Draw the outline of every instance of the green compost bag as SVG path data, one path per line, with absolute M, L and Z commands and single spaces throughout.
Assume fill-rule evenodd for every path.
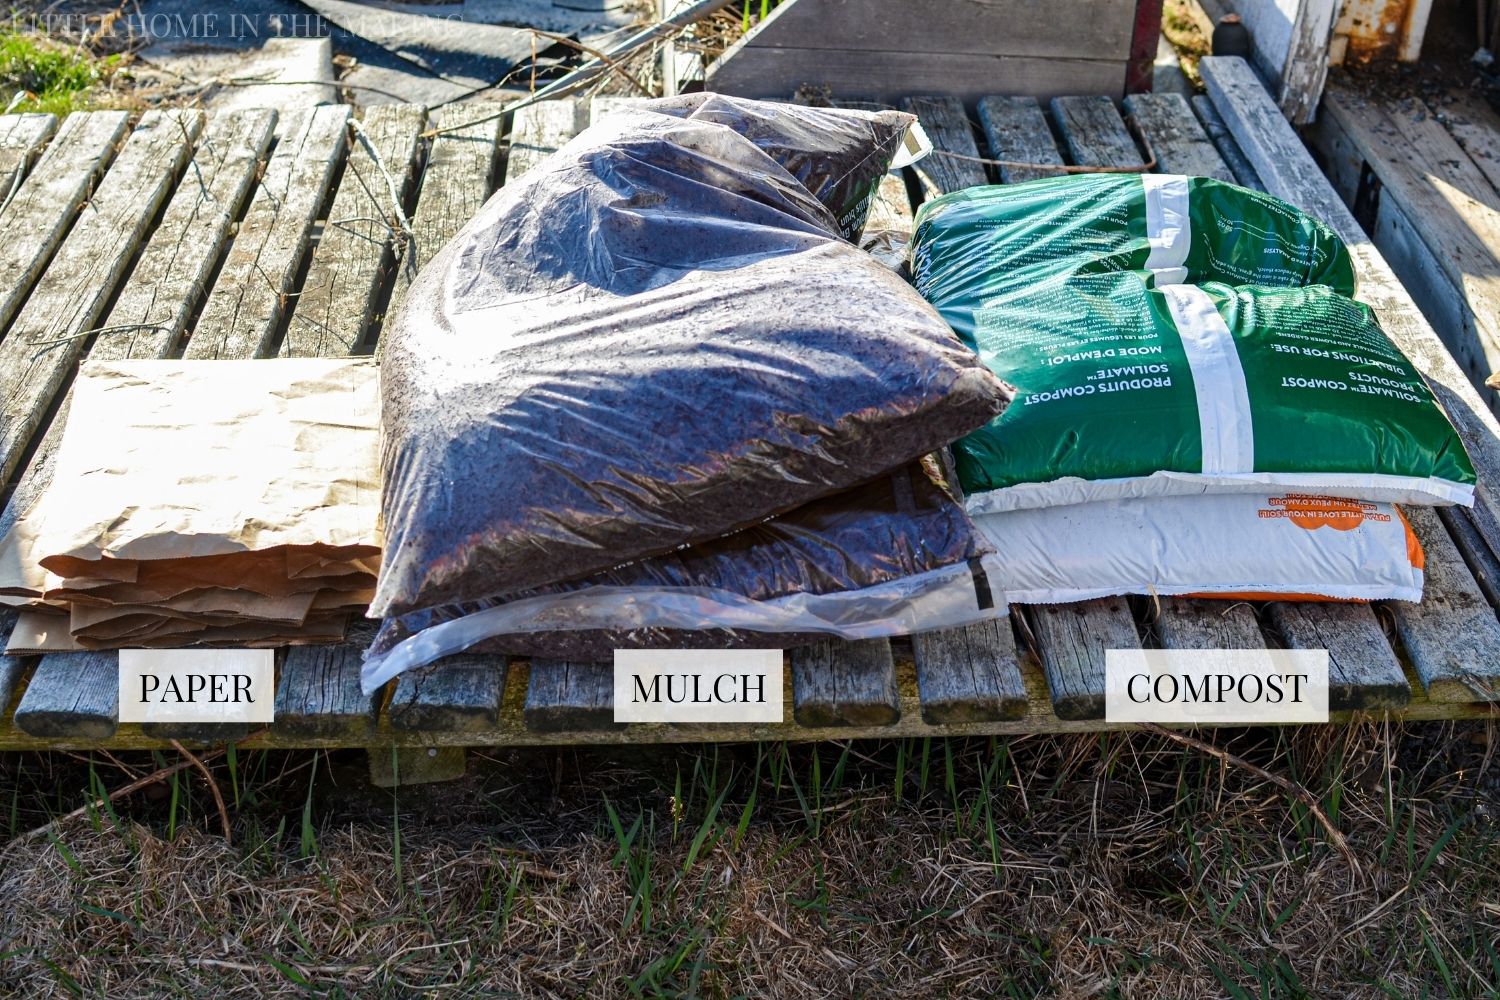
M 1145 270 L 1157 273 L 1158 283 L 1222 281 L 1227 283 L 1284 286 L 1325 285 L 1344 295 L 1355 294 L 1353 264 L 1341 239 L 1329 227 L 1276 198 L 1210 178 L 1160 174 L 1103 174 L 1049 178 L 1015 185 L 974 187 L 939 198 L 923 206 L 916 222 L 916 256 L 926 272 L 941 276 L 945 292 L 962 292 L 972 280 L 982 290 L 992 280 L 1030 267 L 1085 272 Z
M 1423 504 L 1472 503 L 1474 472 L 1460 441 L 1414 367 L 1383 333 L 1369 309 L 1346 295 L 1353 285 L 1347 250 L 1328 228 L 1263 195 L 1218 182 L 1189 182 L 1187 250 L 1173 251 L 1183 262 L 1152 266 L 1154 225 L 1141 223 L 1147 200 L 1130 201 L 1121 192 L 1144 187 L 1140 175 L 1053 179 L 1000 188 L 978 188 L 937 199 L 919 213 L 912 253 L 917 286 L 1011 391 L 1007 408 L 987 425 L 953 445 L 958 472 L 972 512 L 991 512 L 1135 496 L 1276 489 Z M 1252 220 L 1254 227 L 1196 226 L 1208 218 Z M 1211 190 L 1213 208 L 1200 211 L 1191 196 Z M 1097 192 L 1100 211 L 1090 218 L 1088 192 Z

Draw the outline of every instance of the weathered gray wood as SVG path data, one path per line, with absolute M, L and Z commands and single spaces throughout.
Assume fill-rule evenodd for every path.
M 174 348 L 219 256 L 220 245 L 255 178 L 258 162 L 269 144 L 275 117 L 274 112 L 254 111 L 215 116 L 202 135 L 192 159 L 148 243 L 141 254 L 102 328 L 121 331 L 97 337 L 88 354 L 91 359 L 162 358 Z M 71 399 L 71 391 L 64 399 L 0 518 L 0 534 L 9 530 L 19 516 L 29 510 L 48 486 Z M 76 698 L 63 686 L 32 693 L 31 710 L 44 717 L 54 736 L 84 736 L 99 725 L 94 713 L 79 717 L 79 733 L 67 732 L 67 717 Z M 115 653 L 100 652 L 89 655 L 115 662 Z M 79 654 L 63 654 L 69 662 Z
M 1411 701 L 1411 692 L 1403 670 L 1369 605 L 1334 602 L 1272 602 L 1266 608 L 1269 620 L 1292 649 L 1327 649 L 1329 654 L 1330 687 L 1329 698 L 1331 711 L 1400 709 Z
M 1170 649 L 1255 649 L 1264 647 L 1265 642 L 1252 608 L 1244 602 L 1187 598 L 1162 599 L 1155 625 L 1163 647 Z
M 360 690 L 361 646 L 351 642 L 333 646 L 299 646 L 288 649 L 276 692 L 274 728 L 279 732 L 295 737 L 355 739 L 375 726 L 378 697 L 363 695 Z
M 78 112 L 67 116 L 52 142 L 0 212 L 0 328 L 4 328 L 20 308 L 25 297 L 84 206 L 96 179 L 109 163 L 127 127 L 128 115 L 124 112 Z
M 1111 98 L 1100 95 L 1055 98 L 1051 103 L 1051 108 L 1071 160 L 1077 165 L 1119 167 L 1140 165 L 1145 161 Z
M 937 725 L 1019 718 L 1026 714 L 1027 694 L 1019 669 L 1011 624 L 1006 618 L 970 626 L 916 634 L 912 638 L 922 717 L 929 724 Z
M 278 356 L 305 357 L 349 355 L 356 351 L 372 325 L 380 290 L 394 274 L 396 243 L 405 239 L 400 230 L 406 198 L 415 178 L 415 159 L 427 113 L 420 105 L 377 105 L 366 111 L 358 132 L 350 138 L 347 162 L 295 306 Z
M 790 655 L 793 689 L 794 719 L 804 726 L 890 725 L 900 719 L 901 711 L 893 657 L 889 641 L 884 639 L 855 640 L 826 640 L 792 650 Z
M 114 735 L 118 725 L 118 656 L 112 650 L 50 654 L 40 660 L 15 712 L 15 725 L 23 732 L 38 737 L 73 739 L 106 739 Z
M 1264 186 L 1215 107 L 1211 99 L 1205 95 L 1195 95 L 1191 100 L 1191 105 L 1206 133 L 1231 171 L 1234 180 L 1241 185 L 1258 190 L 1264 190 Z
M 1328 88 L 1324 117 L 1346 137 L 1380 183 L 1377 220 L 1370 233 L 1396 273 L 1439 330 L 1453 354 L 1479 384 L 1500 367 L 1500 229 L 1500 195 L 1483 172 L 1424 104 L 1370 99 L 1339 85 Z M 1398 232 L 1388 223 L 1396 208 L 1407 223 Z M 1457 322 L 1450 318 L 1458 304 Z
M 533 659 L 530 664 L 523 714 L 526 728 L 538 732 L 552 732 L 568 730 L 596 730 L 616 727 L 613 717 L 613 671 L 609 663 L 588 663 Z
M 213 115 L 201 137 L 191 161 L 102 327 L 115 332 L 98 336 L 90 349 L 91 359 L 164 358 L 176 349 L 193 310 L 201 303 L 230 227 L 253 187 L 259 165 L 270 143 L 276 116 L 273 110 L 252 110 Z
M 56 117 L 51 114 L 26 113 L 0 116 L 0 204 L 4 203 L 19 186 L 28 169 L 56 128 Z
M 95 327 L 149 225 L 187 161 L 204 121 L 201 111 L 153 111 L 146 114 L 130 136 L 18 315 L 0 347 L 0 477 L 10 477 L 51 403 L 88 345 L 80 334 Z
M 1242 58 L 1206 57 L 1199 65 L 1211 97 L 1268 191 L 1327 222 L 1349 244 L 1359 280 L 1359 298 L 1373 307 L 1385 331 L 1420 371 L 1460 433 L 1479 474 L 1475 506 L 1461 515 L 1471 519 L 1492 550 L 1500 551 L 1500 499 L 1494 492 L 1500 481 L 1500 424 L 1413 302 L 1411 298 L 1317 166 Z
M 1039 103 L 1033 97 L 989 96 L 980 100 L 976 109 L 992 158 L 1020 163 L 1063 165 L 1064 160 L 1056 145 Z M 1002 183 L 1016 183 L 1059 174 L 1042 166 L 1002 166 L 997 167 Z
M 283 134 L 269 160 L 258 187 L 188 341 L 185 356 L 190 359 L 244 359 L 265 355 L 291 302 L 295 279 L 306 255 L 312 231 L 346 147 L 348 106 L 336 105 L 289 112 L 282 120 Z
M 1029 606 L 1024 610 L 1037 646 L 1036 651 L 1051 692 L 1053 708 L 1058 718 L 1068 720 L 1100 719 L 1104 717 L 1105 679 L 1105 651 L 1112 648 L 1131 649 L 1140 647 L 1140 640 L 1128 606 L 1123 598 L 1115 597 L 1070 604 Z
M 1051 0 L 1047 3 L 916 3 L 906 0 L 784 0 L 743 39 L 740 48 L 782 48 L 872 53 L 868 58 L 875 62 L 895 52 L 941 55 L 957 53 L 1124 60 L 1128 57 L 1136 9 L 1135 0 Z
M 0 718 L 4 717 L 9 708 L 26 672 L 34 663 L 36 658 L 32 657 L 6 656 L 0 653 Z M 17 613 L 13 608 L 0 608 L 0 649 L 8 641 L 17 621 Z
M 505 165 L 505 183 L 514 182 L 572 138 L 588 124 L 589 110 L 583 103 L 570 98 L 553 101 L 546 101 L 523 108 L 515 113 L 510 135 Z M 607 113 L 609 102 L 601 104 L 602 113 Z
M 710 67 L 707 88 L 718 92 L 758 98 L 782 98 L 803 85 L 829 88 L 835 97 L 893 102 L 912 92 L 956 97 L 967 102 L 998 92 L 1049 98 L 1061 94 L 1085 92 L 1122 96 L 1127 61 L 959 53 L 924 53 L 895 50 L 877 53 L 796 48 L 746 48 Z
M 412 232 L 399 254 L 394 286 L 386 316 L 395 315 L 415 274 L 470 220 L 492 191 L 503 119 L 489 117 L 499 110 L 497 106 L 481 103 L 446 109 L 433 115 L 429 126 L 441 129 L 469 122 L 477 123 L 435 136 L 429 151 L 416 207 L 410 219 Z M 377 339 L 376 352 L 382 349 Z
M 1500 115 L 1477 93 L 1456 89 L 1444 94 L 1439 105 L 1442 122 L 1474 164 L 1496 189 L 1500 191 Z
M 388 710 L 391 727 L 401 730 L 432 732 L 461 732 L 493 728 L 498 721 L 507 668 L 507 658 L 497 656 L 461 654 L 441 660 L 427 668 L 407 672 L 399 677 Z
M 933 146 L 933 152 L 913 166 L 924 200 L 969 187 L 989 183 L 983 165 L 977 161 L 980 155 L 967 114 L 961 101 L 951 97 L 909 97 L 900 101 L 901 110 L 917 115 Z
M 1406 516 L 1425 553 L 1425 587 L 1421 603 L 1387 602 L 1396 619 L 1397 631 L 1431 701 L 1500 701 L 1500 620 L 1485 598 L 1434 510 L 1427 508 L 1406 508 Z
M 1156 170 L 1160 172 L 1209 177 L 1231 182 L 1235 180 L 1228 165 L 1194 115 L 1186 99 L 1179 93 L 1139 94 L 1128 96 L 1124 102 L 1125 109 L 1133 117 L 1138 128 L 1150 144 L 1157 161 Z

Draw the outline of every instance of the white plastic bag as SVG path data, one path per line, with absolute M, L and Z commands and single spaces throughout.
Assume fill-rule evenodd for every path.
M 1004 616 L 1007 604 L 995 584 L 1000 568 L 994 555 L 977 558 L 981 572 L 967 561 L 860 589 L 821 594 L 796 593 L 768 600 L 753 600 L 727 590 L 697 587 L 634 587 L 600 586 L 508 602 L 426 628 L 384 651 L 368 653 L 362 668 L 362 690 L 369 695 L 394 676 L 472 647 L 496 635 L 577 630 L 679 629 L 686 630 L 721 629 L 766 633 L 769 646 L 778 634 L 815 633 L 847 639 L 873 638 L 967 625 Z
M 1294 494 L 1225 494 L 1125 499 L 977 515 L 975 524 L 998 552 L 999 582 L 1008 600 L 1017 603 L 1064 603 L 1125 594 L 1202 596 L 1247 599 L 1421 600 L 1424 553 L 1401 512 L 1390 504 Z

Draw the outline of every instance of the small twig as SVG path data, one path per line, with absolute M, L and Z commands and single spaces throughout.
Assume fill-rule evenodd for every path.
M 1315 796 L 1302 785 L 1275 774 L 1217 746 L 1207 742 L 1150 722 L 1143 722 L 1138 725 L 1143 729 L 1212 756 L 1223 763 L 1234 765 L 1273 783 L 1297 798 L 1305 805 L 1323 827 L 1336 847 L 1343 855 L 1353 871 L 1358 874 L 1361 870 L 1356 857 L 1344 837 L 1322 809 Z
M 215 801 L 217 807 L 226 844 L 232 843 L 232 832 L 229 818 L 225 802 L 217 782 L 202 760 L 190 752 L 177 739 L 171 739 L 170 744 L 201 773 L 207 783 Z
M 555 33 L 532 27 L 527 29 L 535 36 L 542 36 L 569 47 L 573 48 L 602 62 L 609 71 L 622 77 L 643 95 L 649 98 L 655 96 L 650 89 L 632 75 L 614 59 L 599 49 L 582 43 L 565 35 Z M 535 59 L 535 54 L 533 54 L 533 64 Z
M 411 224 L 402 207 L 398 184 L 384 162 L 378 151 L 357 119 L 349 117 L 349 126 L 385 180 L 393 212 L 400 230 L 404 237 L 409 240 L 413 235 Z
M 32 341 L 31 346 L 43 346 L 63 343 L 93 335 L 102 335 L 143 330 L 169 331 L 170 327 L 157 323 L 135 323 L 115 326 L 89 329 L 52 339 Z

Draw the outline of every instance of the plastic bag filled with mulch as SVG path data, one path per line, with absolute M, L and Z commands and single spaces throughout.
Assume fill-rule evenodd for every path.
M 856 639 L 967 625 L 1005 615 L 1005 597 L 990 584 L 998 576 L 987 547 L 930 459 L 725 537 L 599 573 L 581 581 L 539 588 L 506 601 L 484 601 L 420 612 L 385 622 L 364 664 L 362 683 L 370 691 L 399 673 L 464 650 L 576 661 L 603 660 L 620 648 L 786 648 L 833 636 Z
M 418 277 L 388 333 L 382 369 L 385 557 L 371 614 L 382 617 L 531 590 L 722 536 L 867 480 L 926 454 L 987 422 L 1002 406 L 1003 386 L 908 284 L 841 237 L 839 220 L 808 184 L 835 205 L 879 182 L 913 117 L 907 115 L 791 107 L 709 96 L 686 108 L 679 101 L 612 114 L 495 196 Z

